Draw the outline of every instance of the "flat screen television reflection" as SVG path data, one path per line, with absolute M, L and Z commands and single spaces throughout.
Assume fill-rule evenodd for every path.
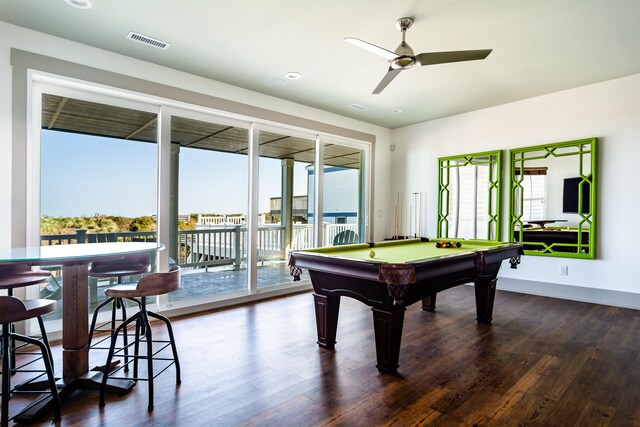
M 568 178 L 564 179 L 563 192 L 563 213 L 578 213 L 578 198 L 579 190 L 581 187 L 582 195 L 582 213 L 584 214 L 589 213 L 590 203 L 590 183 L 584 182 L 580 187 L 581 177 L 577 177 L 575 178 Z

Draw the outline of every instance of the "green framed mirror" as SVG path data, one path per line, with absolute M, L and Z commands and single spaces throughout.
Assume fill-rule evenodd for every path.
M 597 138 L 589 138 L 510 150 L 510 178 L 511 184 L 509 240 L 523 243 L 525 254 L 532 255 L 594 259 L 596 246 L 597 154 Z
M 439 158 L 439 186 L 437 238 L 446 238 L 500 240 L 501 235 L 501 214 L 502 210 L 501 199 L 501 184 L 502 154 L 500 150 L 459 155 Z

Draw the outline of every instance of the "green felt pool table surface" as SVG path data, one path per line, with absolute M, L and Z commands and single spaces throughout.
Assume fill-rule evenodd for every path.
M 303 251 L 330 257 L 385 263 L 412 263 L 416 262 L 468 253 L 473 253 L 477 251 L 498 248 L 506 244 L 500 242 L 477 240 L 457 240 L 463 245 L 459 248 L 436 248 L 437 239 L 425 242 L 418 239 L 402 240 L 387 241 L 368 244 L 356 244 L 312 249 Z M 373 250 L 375 254 L 372 258 L 369 253 Z

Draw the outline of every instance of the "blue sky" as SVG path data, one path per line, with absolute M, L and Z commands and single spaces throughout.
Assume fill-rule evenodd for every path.
M 152 215 L 156 213 L 156 144 L 138 142 L 43 130 L 41 150 L 41 214 L 51 216 L 91 216 L 96 214 L 130 216 Z M 194 149 L 182 148 L 180 154 L 179 213 L 245 213 L 247 209 L 247 157 Z M 259 212 L 266 212 L 269 208 L 269 198 L 280 196 L 280 161 L 262 158 L 260 164 Z M 303 165 L 296 164 L 294 182 L 294 195 L 306 195 L 306 172 Z

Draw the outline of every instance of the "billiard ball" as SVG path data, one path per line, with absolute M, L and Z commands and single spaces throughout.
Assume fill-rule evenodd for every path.
M 370 258 L 376 257 L 375 256 L 375 251 L 371 250 L 368 254 Z

